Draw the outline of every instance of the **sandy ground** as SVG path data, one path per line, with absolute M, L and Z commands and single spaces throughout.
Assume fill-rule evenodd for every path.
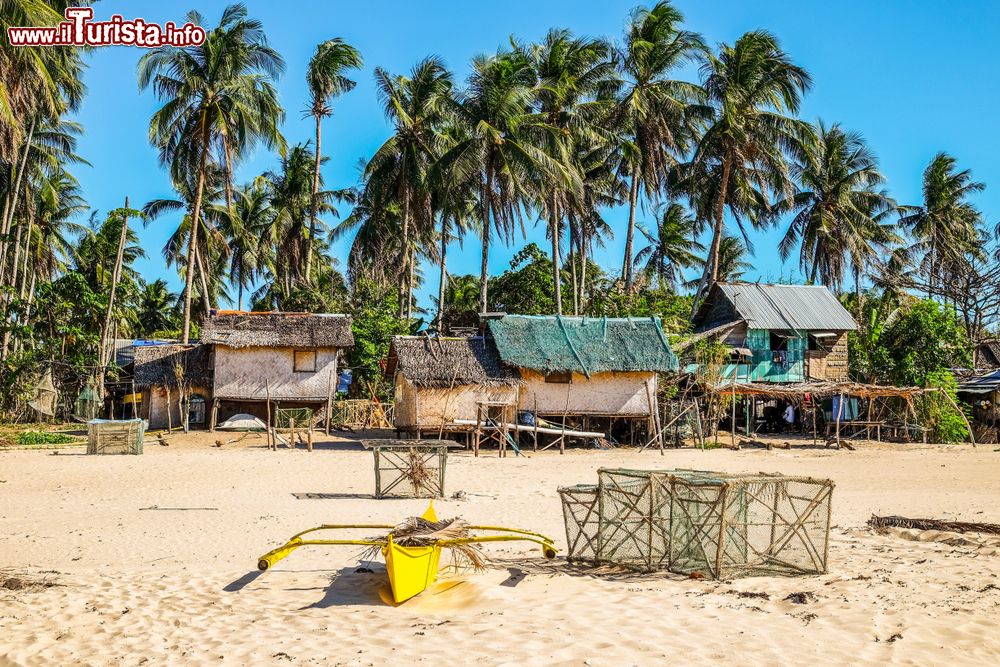
M 995 447 L 858 445 L 856 450 L 669 450 L 662 457 L 656 452 L 574 450 L 503 459 L 456 454 L 449 459 L 448 492 L 465 491 L 464 499 L 437 502 L 439 516 L 460 515 L 475 523 L 504 524 L 548 533 L 564 548 L 565 538 L 557 486 L 595 481 L 598 467 L 679 467 L 808 475 L 835 479 L 829 575 L 803 578 L 749 578 L 717 582 L 667 575 L 602 574 L 557 560 L 545 563 L 530 547 L 517 544 L 489 548 L 495 567 L 484 574 L 446 582 L 397 608 L 384 603 L 384 570 L 357 573 L 356 549 L 301 549 L 265 574 L 255 570 L 256 558 L 301 529 L 321 523 L 392 522 L 423 511 L 426 500 L 374 499 L 371 454 L 348 442 L 319 437 L 316 451 L 267 451 L 260 436 L 214 448 L 212 442 L 234 436 L 221 433 L 171 437 L 167 447 L 149 439 L 143 457 L 85 456 L 81 450 L 0 452 L 0 665 L 175 665 L 447 663 L 604 665 L 689 664 L 724 661 L 739 664 L 987 664 L 1000 662 L 1000 538 L 899 530 L 880 536 L 863 527 L 871 513 L 1000 522 L 1000 452 Z M 784 599 L 797 592 L 808 593 L 803 604 Z

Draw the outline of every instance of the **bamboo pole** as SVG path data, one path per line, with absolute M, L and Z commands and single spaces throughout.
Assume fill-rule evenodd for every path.
M 265 377 L 266 405 L 267 419 L 266 428 L 268 449 L 276 449 L 276 442 L 271 427 L 271 399 L 269 387 L 269 379 Z
M 533 450 L 537 452 L 538 450 L 538 426 L 539 418 L 537 406 L 537 395 L 533 393 Z
M 841 418 L 843 413 L 844 395 L 842 394 L 838 394 L 838 408 L 835 420 L 835 434 L 836 448 L 840 449 L 840 436 Z
M 326 415 L 325 434 L 329 436 L 331 432 L 332 406 L 333 386 L 333 371 L 331 370 L 328 375 L 328 387 L 326 407 Z

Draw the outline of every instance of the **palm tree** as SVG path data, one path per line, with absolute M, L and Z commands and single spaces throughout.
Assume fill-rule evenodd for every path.
M 696 225 L 695 221 L 681 204 L 673 203 L 659 207 L 657 214 L 657 225 L 655 234 L 641 226 L 638 228 L 650 243 L 636 254 L 635 263 L 637 267 L 645 264 L 644 270 L 647 275 L 656 277 L 658 288 L 675 287 L 683 277 L 682 270 L 699 264 L 700 258 L 694 253 L 704 250 L 704 246 L 696 241 L 693 231 Z
M 629 214 L 626 232 L 622 272 L 625 287 L 630 289 L 633 279 L 633 245 L 640 191 L 645 193 L 647 199 L 656 197 L 664 188 L 668 171 L 676 162 L 677 155 L 685 151 L 695 134 L 706 110 L 698 104 L 703 98 L 703 92 L 695 85 L 670 79 L 671 74 L 680 66 L 695 59 L 706 50 L 700 35 L 679 28 L 684 16 L 667 0 L 662 0 L 651 9 L 640 7 L 633 13 L 617 56 L 618 66 L 625 85 L 615 115 L 615 123 L 624 131 L 621 171 L 629 181 Z
M 201 219 L 206 176 L 213 147 L 224 143 L 227 173 L 231 172 L 230 151 L 245 149 L 259 141 L 274 143 L 277 139 L 277 126 L 284 117 L 272 81 L 283 71 L 284 63 L 279 54 L 269 47 L 260 22 L 247 17 L 246 8 L 240 4 L 226 6 L 218 27 L 208 32 L 203 45 L 185 48 L 161 47 L 144 54 L 137 65 L 140 90 L 152 86 L 155 95 L 166 103 L 153 116 L 150 123 L 150 140 L 159 149 L 161 163 L 169 165 L 176 181 L 182 181 L 185 173 L 195 174 L 196 182 L 192 218 L 197 221 Z M 187 343 L 190 334 L 192 273 L 189 269 L 185 277 L 182 338 Z M 186 266 L 192 267 L 199 223 L 190 226 Z M 193 11 L 187 18 L 193 23 L 201 23 L 201 16 Z
M 267 267 L 272 279 L 279 287 L 280 292 L 286 299 L 296 288 L 309 285 L 304 282 L 305 268 L 310 261 L 309 253 L 318 255 L 318 246 L 309 242 L 309 226 L 312 222 L 311 213 L 314 209 L 319 214 L 338 214 L 332 203 L 337 196 L 335 192 L 324 190 L 313 193 L 315 155 L 306 144 L 297 144 L 281 159 L 278 169 L 264 173 L 273 212 L 271 227 L 266 234 L 266 242 L 274 248 L 271 266 Z M 316 224 L 325 228 L 323 223 L 317 219 Z
M 445 141 L 439 130 L 450 105 L 453 86 L 452 76 L 438 58 L 430 57 L 415 65 L 409 77 L 391 75 L 380 67 L 375 70 L 376 84 L 385 115 L 394 125 L 393 134 L 376 151 L 365 169 L 365 187 L 371 190 L 366 196 L 373 201 L 396 202 L 400 208 L 401 222 L 401 238 L 399 260 L 399 317 L 410 318 L 413 285 L 410 277 L 414 272 L 413 238 L 429 231 L 434 221 L 432 187 L 429 182 L 431 167 L 444 151 Z M 441 182 L 444 174 L 437 174 L 436 179 Z
M 699 291 L 718 281 L 720 273 L 720 248 L 724 235 L 724 214 L 727 204 L 732 208 L 735 199 L 741 206 L 750 198 L 746 192 L 755 189 L 789 201 L 793 191 L 785 152 L 808 139 L 810 131 L 809 125 L 784 114 L 798 111 L 801 95 L 812 85 L 807 71 L 793 63 L 781 49 L 775 37 L 763 30 L 745 33 L 733 46 L 722 44 L 718 57 L 708 53 L 701 68 L 705 92 L 715 113 L 712 123 L 700 140 L 693 161 L 696 182 L 713 191 L 712 212 L 712 240 Z M 751 224 L 760 225 L 772 220 L 775 212 L 765 205 L 763 210 L 747 210 Z M 740 229 L 745 234 L 741 216 L 736 216 Z
M 360 52 L 339 38 L 334 38 L 318 45 L 314 54 L 309 63 L 306 77 L 310 94 L 310 101 L 307 113 L 313 117 L 315 122 L 315 156 L 313 182 L 313 199 L 311 207 L 305 279 L 308 284 L 311 278 L 312 254 L 313 238 L 316 232 L 317 201 L 320 185 L 320 168 L 322 156 L 321 145 L 321 120 L 332 115 L 331 101 L 334 97 L 338 97 L 354 89 L 356 82 L 344 75 L 347 70 L 361 68 L 363 64 Z
M 224 239 L 228 249 L 229 267 L 229 283 L 237 288 L 237 309 L 242 311 L 244 290 L 250 288 L 258 273 L 268 261 L 270 249 L 266 241 L 273 224 L 274 216 L 265 179 L 259 177 L 251 183 L 235 191 L 232 206 L 223 207 L 216 204 L 208 206 L 208 216 Z
M 611 56 L 611 46 L 601 39 L 574 38 L 568 30 L 552 29 L 542 43 L 528 46 L 520 45 L 516 48 L 531 64 L 537 77 L 536 94 L 537 111 L 547 131 L 541 134 L 544 150 L 558 170 L 555 174 L 543 174 L 538 189 L 541 194 L 540 209 L 546 214 L 552 249 L 553 283 L 557 315 L 562 313 L 561 220 L 582 197 L 581 169 L 575 160 L 580 143 L 592 144 L 601 134 L 599 124 L 607 115 L 619 83 Z M 574 303 L 578 306 L 578 299 L 574 291 Z
M 908 254 L 910 258 L 919 261 L 919 268 L 927 277 L 929 292 L 933 292 L 936 284 L 944 275 L 962 265 L 966 254 L 977 250 L 980 242 L 981 213 L 967 199 L 985 188 L 984 183 L 973 181 L 970 170 L 958 171 L 956 158 L 943 152 L 934 156 L 923 174 L 923 203 L 919 206 L 904 207 L 900 225 L 909 231 L 915 242 Z
M 536 76 L 530 62 L 516 51 L 474 57 L 466 89 L 460 93 L 451 111 L 457 123 L 462 126 L 465 136 L 439 160 L 439 168 L 454 171 L 458 180 L 475 177 L 478 194 L 478 216 L 481 222 L 482 249 L 480 273 L 480 310 L 485 313 L 488 307 L 488 266 L 490 239 L 495 230 L 506 242 L 512 239 L 516 225 L 523 220 L 523 213 L 537 193 L 534 185 L 540 182 L 539 173 L 556 174 L 562 170 L 537 144 L 539 124 L 529 111 L 535 95 Z
M 879 254 L 883 254 L 897 238 L 890 225 L 880 222 L 895 209 L 895 203 L 882 188 L 885 179 L 878 170 L 877 160 L 858 133 L 844 131 L 838 123 L 827 127 L 820 121 L 815 129 L 816 140 L 808 143 L 790 170 L 800 187 L 787 208 L 796 213 L 779 247 L 779 254 L 784 261 L 799 244 L 799 265 L 809 273 L 809 282 L 820 282 L 839 291 L 850 260 L 858 284 L 862 267 Z
M 138 335 L 149 336 L 159 332 L 168 331 L 175 325 L 176 307 L 178 295 L 170 291 L 166 282 L 160 278 L 150 282 L 140 281 L 137 308 L 136 319 L 140 326 Z

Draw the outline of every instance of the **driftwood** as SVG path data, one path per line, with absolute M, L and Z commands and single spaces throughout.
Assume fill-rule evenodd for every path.
M 936 530 L 961 533 L 970 532 L 976 532 L 988 534 L 1000 535 L 1000 524 L 967 522 L 947 521 L 935 519 L 917 518 L 910 518 L 899 516 L 879 516 L 873 515 L 868 522 L 868 526 L 875 529 L 890 528 L 902 528 L 922 530 Z

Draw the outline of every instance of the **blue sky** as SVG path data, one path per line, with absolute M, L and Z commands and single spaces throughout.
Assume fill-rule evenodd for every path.
M 811 73 L 815 85 L 804 101 L 801 117 L 836 122 L 863 134 L 879 157 L 892 194 L 902 203 L 919 202 L 921 172 L 936 152 L 946 150 L 988 187 L 976 200 L 991 224 L 1000 218 L 1000 166 L 998 144 L 1000 2 L 867 1 L 805 2 L 766 0 L 676 0 L 689 29 L 702 33 L 710 45 L 733 41 L 748 30 L 763 28 L 777 35 L 786 51 Z M 317 42 L 339 36 L 360 49 L 366 62 L 355 90 L 336 102 L 334 116 L 324 123 L 324 178 L 329 187 L 348 186 L 357 180 L 357 161 L 370 155 L 390 133 L 377 102 L 372 77 L 374 66 L 402 74 L 427 55 L 440 55 L 461 80 L 467 74 L 470 57 L 505 45 L 511 35 L 523 40 L 539 40 L 550 27 L 566 27 L 578 34 L 618 39 L 634 3 L 611 0 L 505 0 L 501 2 L 344 2 L 249 0 L 249 13 L 263 21 L 271 43 L 287 60 L 287 71 L 278 85 L 287 116 L 283 131 L 290 144 L 313 138 L 311 120 L 301 118 L 306 98 L 304 71 Z M 159 105 L 150 92 L 139 93 L 134 74 L 141 49 L 109 46 L 92 51 L 85 79 L 90 91 L 77 118 L 86 127 L 79 151 L 93 166 L 75 169 L 89 204 L 103 212 L 120 205 L 127 194 L 134 205 L 172 194 L 169 180 L 147 140 L 148 119 Z M 204 14 L 206 27 L 214 26 L 226 2 L 132 0 L 128 3 L 105 0 L 95 6 L 96 20 L 118 13 L 157 22 L 180 21 L 192 7 Z M 752 235 L 757 251 L 749 279 L 801 278 L 794 259 L 783 265 L 775 250 L 786 225 Z M 160 250 L 178 218 L 165 216 L 139 232 L 148 257 L 137 264 L 147 280 L 164 276 L 176 290 L 181 285 L 176 273 L 166 268 Z M 478 273 L 479 243 L 470 238 L 463 247 L 448 250 L 452 273 Z M 261 150 L 238 168 L 238 181 L 247 180 L 274 165 L 276 157 Z M 621 268 L 622 232 L 595 259 L 611 271 Z M 508 249 L 494 242 L 490 272 L 502 272 L 522 242 Z M 429 308 L 438 273 L 427 266 L 420 304 Z M 606 214 L 614 229 L 622 231 L 628 212 L 619 208 Z M 528 240 L 544 241 L 543 228 L 528 229 Z M 346 242 L 333 250 L 344 265 Z M 698 72 L 692 67 L 678 76 L 695 80 Z

